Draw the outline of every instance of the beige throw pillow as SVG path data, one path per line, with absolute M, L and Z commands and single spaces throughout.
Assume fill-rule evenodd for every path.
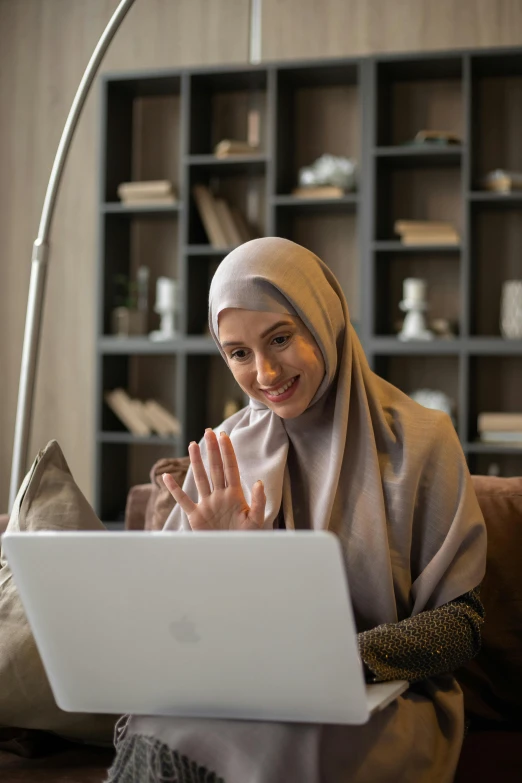
M 62 711 L 56 704 L 8 564 L 3 553 L 0 551 L 0 726 L 47 730 L 69 738 L 95 742 L 111 741 L 116 717 L 107 715 L 79 714 Z M 16 499 L 7 528 L 8 531 L 67 530 L 101 530 L 105 529 L 73 479 L 57 441 L 52 441 L 38 455 L 24 481 Z

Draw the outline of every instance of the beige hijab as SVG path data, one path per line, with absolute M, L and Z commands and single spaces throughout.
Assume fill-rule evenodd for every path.
M 325 376 L 307 411 L 295 419 L 285 420 L 255 399 L 215 430 L 228 432 L 235 448 L 247 500 L 255 480 L 263 479 L 267 500 L 265 527 L 272 528 L 282 507 L 287 529 L 299 528 L 334 531 L 342 542 L 350 588 L 359 631 L 398 620 L 444 604 L 480 584 L 485 570 L 486 535 L 485 527 L 461 447 L 451 422 L 445 414 L 422 407 L 371 371 L 350 320 L 347 304 L 339 284 L 329 268 L 310 251 L 283 238 L 262 238 L 239 246 L 224 259 L 212 280 L 209 302 L 209 318 L 211 333 L 219 348 L 218 313 L 231 307 L 298 315 L 314 336 L 324 356 Z M 166 528 L 190 529 L 186 515 L 176 506 L 167 521 Z M 197 503 L 197 490 L 190 470 L 183 488 Z

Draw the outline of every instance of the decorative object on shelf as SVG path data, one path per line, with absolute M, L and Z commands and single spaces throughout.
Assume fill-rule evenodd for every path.
M 311 187 L 299 187 L 292 190 L 292 195 L 301 198 L 318 198 L 316 199 L 325 198 L 325 199 L 332 198 L 342 198 L 345 194 L 344 189 L 337 186 L 327 186 Z
M 501 193 L 508 193 L 514 190 L 522 189 L 522 172 L 513 171 L 509 171 L 501 169 L 495 169 L 487 174 L 483 179 L 481 183 L 482 187 L 486 190 Z
M 299 186 L 303 188 L 314 187 L 334 186 L 340 188 L 344 191 L 352 191 L 356 189 L 356 183 L 357 165 L 355 159 L 331 155 L 329 154 L 324 154 L 318 158 L 309 166 L 302 167 L 299 171 L 298 180 Z
M 137 300 L 137 309 L 142 315 L 144 332 L 145 332 L 148 319 L 149 303 L 149 289 L 150 271 L 148 267 L 144 265 L 138 267 L 136 274 Z
M 518 445 L 522 444 L 522 412 L 518 413 L 494 412 L 484 412 L 479 414 L 477 421 L 477 429 L 479 434 L 479 438 L 482 442 L 509 445 Z
M 394 224 L 394 232 L 400 236 L 402 244 L 407 245 L 458 245 L 460 240 L 459 236 L 452 224 L 448 222 L 438 221 L 402 220 L 397 220 Z
M 403 299 L 399 305 L 400 309 L 406 313 L 402 328 L 397 337 L 402 341 L 415 340 L 432 340 L 434 336 L 432 332 L 427 328 L 424 314 L 428 308 L 426 297 L 426 293 L 427 285 L 426 280 L 417 278 L 406 278 L 403 282 Z
M 139 336 L 144 334 L 144 326 L 143 315 L 139 310 L 121 306 L 113 309 L 111 315 L 111 330 L 113 335 L 120 338 L 125 338 L 131 336 Z
M 233 415 L 243 408 L 245 406 L 241 402 L 236 399 L 228 399 L 225 403 L 223 410 L 223 418 L 226 419 Z
M 194 185 L 193 194 L 206 234 L 212 247 L 220 249 L 227 249 L 238 245 L 255 237 L 240 211 L 234 207 L 230 207 L 225 199 L 215 197 L 210 189 L 204 185 Z
M 500 328 L 503 337 L 507 339 L 522 339 L 522 280 L 510 280 L 504 282 L 502 287 L 500 321 Z
M 155 312 L 160 315 L 160 329 L 149 334 L 150 340 L 157 341 L 171 340 L 177 338 L 176 323 L 175 323 L 178 310 L 178 284 L 176 280 L 165 277 L 158 277 L 156 287 L 156 302 L 154 308 Z
M 448 146 L 455 145 L 459 145 L 462 143 L 462 139 L 456 134 L 450 131 L 434 130 L 421 130 L 416 133 L 413 139 L 405 144 L 424 145 Z
M 455 412 L 456 408 L 455 401 L 442 391 L 427 388 L 423 388 L 412 392 L 409 396 L 418 403 L 424 407 L 442 411 L 448 415 L 455 425 Z
M 130 281 L 127 275 L 116 275 L 114 278 L 114 284 L 116 288 L 115 300 L 118 305 L 111 311 L 111 333 L 118 337 L 126 337 L 146 334 L 146 311 L 141 310 L 138 303 L 138 285 L 135 281 Z
M 155 400 L 147 400 L 143 402 L 137 399 L 131 398 L 127 392 L 121 387 L 105 393 L 105 400 L 107 404 L 128 430 L 134 435 L 144 437 L 149 436 L 153 431 L 164 437 L 180 435 L 181 430 L 180 424 L 175 416 Z
M 176 203 L 177 196 L 173 189 L 172 182 L 165 180 L 158 180 L 156 181 L 126 182 L 120 184 L 117 189 L 118 196 L 123 203 L 130 206 L 142 205 L 146 206 L 167 205 Z
M 438 318 L 431 320 L 429 325 L 435 336 L 439 339 L 455 339 L 457 332 L 457 326 L 448 319 L 444 318 Z

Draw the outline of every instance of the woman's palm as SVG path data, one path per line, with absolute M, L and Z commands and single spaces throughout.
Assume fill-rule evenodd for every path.
M 236 456 L 230 439 L 225 433 L 221 433 L 219 441 L 213 430 L 206 430 L 205 436 L 210 472 L 210 479 L 201 458 L 199 446 L 192 442 L 189 447 L 189 454 L 194 477 L 199 496 L 198 503 L 194 503 L 169 474 L 165 474 L 163 478 L 166 486 L 188 517 L 192 530 L 254 530 L 263 528 L 266 501 L 262 482 L 258 480 L 252 489 L 252 500 L 249 508 L 243 493 Z

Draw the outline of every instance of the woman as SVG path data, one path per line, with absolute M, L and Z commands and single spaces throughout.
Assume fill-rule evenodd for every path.
M 486 530 L 457 437 L 447 415 L 421 407 L 371 371 L 350 321 L 345 298 L 335 276 L 314 254 L 291 242 L 277 237 L 250 241 L 230 253 L 218 268 L 210 289 L 209 316 L 211 333 L 237 382 L 251 399 L 249 405 L 222 423 L 217 434 L 208 429 L 201 443 L 189 445 L 191 468 L 182 490 L 170 476 L 163 477 L 177 504 L 165 526 L 170 529 L 252 529 L 280 527 L 334 531 L 341 539 L 359 636 L 360 650 L 368 681 L 408 678 L 410 690 L 363 726 L 327 726 L 162 718 L 130 718 L 118 742 L 117 756 L 110 781 L 222 781 L 229 783 L 378 783 L 386 781 L 446 783 L 453 779 L 464 731 L 462 694 L 450 672 L 474 656 L 479 649 L 482 609 L 477 591 L 485 570 Z

